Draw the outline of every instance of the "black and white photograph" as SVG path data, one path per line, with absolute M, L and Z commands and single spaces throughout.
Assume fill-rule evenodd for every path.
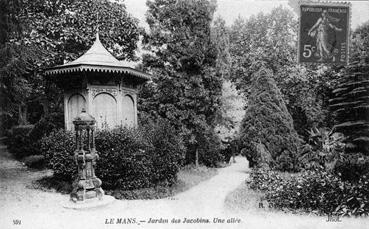
M 116 229 L 120 228 L 197 229 L 207 228 L 232 229 L 324 229 L 369 229 L 369 0 L 324 1 L 316 0 L 0 0 L 0 229 Z

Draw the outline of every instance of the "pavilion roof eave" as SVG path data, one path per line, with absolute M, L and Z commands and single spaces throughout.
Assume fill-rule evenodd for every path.
M 49 68 L 45 70 L 45 74 L 50 76 L 53 75 L 62 75 L 75 72 L 99 72 L 106 73 L 127 74 L 135 76 L 143 79 L 147 81 L 151 79 L 151 75 L 129 67 L 109 65 L 79 63 L 77 64 L 73 64 L 61 65 Z

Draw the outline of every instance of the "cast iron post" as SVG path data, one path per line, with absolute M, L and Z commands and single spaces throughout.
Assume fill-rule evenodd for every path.
M 101 187 L 102 181 L 98 178 L 95 175 L 96 160 L 98 159 L 98 155 L 95 146 L 94 134 L 95 128 L 95 118 L 90 115 L 86 113 L 85 109 L 82 109 L 82 113 L 75 118 L 73 122 L 75 129 L 76 145 L 76 149 L 74 153 L 74 158 L 77 165 L 78 171 L 78 176 L 77 180 L 73 184 L 73 190 L 71 194 L 71 201 L 81 203 L 87 200 L 97 199 L 101 200 L 104 195 L 104 192 Z

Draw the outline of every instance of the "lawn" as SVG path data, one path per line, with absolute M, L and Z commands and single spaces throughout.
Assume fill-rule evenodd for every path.
M 260 192 L 257 192 L 252 190 L 248 188 L 246 183 L 244 182 L 235 190 L 227 195 L 224 205 L 227 210 L 238 212 L 239 211 L 253 211 L 253 212 L 261 210 L 263 210 L 259 208 L 260 198 L 264 195 Z

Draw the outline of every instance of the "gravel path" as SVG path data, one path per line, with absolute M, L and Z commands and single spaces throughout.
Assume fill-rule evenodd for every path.
M 227 194 L 237 188 L 246 179 L 248 168 L 245 158 L 238 157 L 237 162 L 226 168 L 220 169 L 218 175 L 190 189 L 171 198 L 156 200 L 117 200 L 108 206 L 85 210 L 74 210 L 62 208 L 62 204 L 68 200 L 69 196 L 51 192 L 44 192 L 27 187 L 32 181 L 46 175 L 50 175 L 50 171 L 35 171 L 27 169 L 20 163 L 10 157 L 5 148 L 0 146 L 0 228 L 83 228 L 243 228 L 327 228 L 368 228 L 369 221 L 362 219 L 344 219 L 339 223 L 325 223 L 326 218 L 316 217 L 287 215 L 279 213 L 241 212 L 231 212 L 224 210 L 223 204 Z M 214 218 L 219 218 L 222 223 L 213 223 Z M 172 223 L 172 219 L 179 219 L 181 223 Z M 157 223 L 150 223 L 150 218 L 158 220 Z M 122 224 L 130 220 L 136 222 L 132 224 Z M 15 220 L 20 220 L 22 224 L 16 224 Z M 188 218 L 188 223 L 183 221 Z

